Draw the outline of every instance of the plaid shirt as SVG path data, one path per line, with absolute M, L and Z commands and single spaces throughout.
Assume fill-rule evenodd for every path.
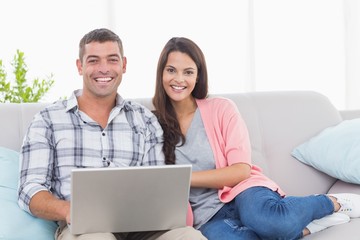
M 46 108 L 35 116 L 24 139 L 20 158 L 21 162 L 19 192 L 19 206 L 29 212 L 29 203 L 32 196 L 43 190 L 49 191 L 60 199 L 70 200 L 70 191 L 71 169 L 77 168 L 131 166 L 144 165 L 164 165 L 164 156 L 162 152 L 163 131 L 155 116 L 146 108 L 132 101 L 126 101 L 118 95 L 116 101 L 116 106 L 111 110 L 107 125 L 104 130 L 100 125 L 78 109 L 76 94 L 81 95 L 81 90 L 77 90 L 69 100 L 59 101 Z

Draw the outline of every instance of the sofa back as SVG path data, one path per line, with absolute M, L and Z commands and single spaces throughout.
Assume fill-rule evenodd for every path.
M 263 168 L 265 174 L 278 183 L 285 192 L 290 195 L 306 195 L 318 193 L 326 193 L 337 180 L 312 168 L 302 163 L 301 163 L 291 156 L 291 152 L 295 147 L 304 142 L 324 129 L 330 126 L 338 124 L 342 119 L 339 112 L 326 97 L 318 93 L 309 91 L 281 91 L 279 92 L 256 92 L 234 95 L 233 97 L 248 127 L 252 148 L 252 156 L 253 162 Z
M 22 143 L 23 138 L 27 130 L 28 126 L 32 119 L 35 114 L 49 104 L 47 103 L 20 103 L 22 104 L 14 103 L 0 103 L 0 128 L 1 132 L 0 141 L 0 146 L 6 147 L 14 150 L 19 151 Z
M 305 91 L 282 91 L 278 92 L 260 92 L 225 94 L 220 96 L 229 98 L 235 102 L 248 127 L 253 151 L 253 162 L 263 168 L 265 174 L 277 182 L 286 193 L 293 195 L 304 195 L 316 193 L 326 193 L 336 180 L 318 171 L 295 160 L 290 154 L 293 148 L 318 133 L 325 128 L 337 124 L 342 120 L 340 114 L 325 96 L 315 92 Z M 0 145 L 18 151 L 27 128 L 35 113 L 45 107 L 49 103 L 25 103 L 19 104 L 7 103 L 0 105 L 0 126 L 1 132 Z M 139 98 L 134 100 L 151 109 L 153 108 L 150 98 Z

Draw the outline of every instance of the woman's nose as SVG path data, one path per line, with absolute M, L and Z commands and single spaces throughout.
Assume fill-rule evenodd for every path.
M 181 83 L 185 82 L 185 79 L 182 77 L 184 76 L 178 75 L 175 77 L 175 81 L 179 83 Z

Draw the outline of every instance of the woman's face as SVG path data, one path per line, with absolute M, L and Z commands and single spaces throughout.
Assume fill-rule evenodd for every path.
M 178 102 L 192 98 L 191 94 L 195 86 L 197 79 L 198 74 L 198 70 L 196 65 L 194 61 L 185 53 L 177 51 L 169 53 L 167 62 L 163 71 L 163 86 L 166 93 L 172 101 Z

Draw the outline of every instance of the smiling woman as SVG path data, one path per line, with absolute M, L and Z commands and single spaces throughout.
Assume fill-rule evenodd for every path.
M 360 71 L 358 67 L 360 60 L 359 21 L 355 17 L 360 10 L 360 6 L 353 0 L 310 0 L 298 1 L 276 0 L 272 1 L 260 0 L 255 1 L 249 0 L 240 1 L 230 0 L 224 2 L 203 0 L 184 0 L 180 2 L 175 0 L 139 0 L 127 1 L 105 0 L 50 1 L 44 0 L 13 0 L 0 2 L 2 29 L 3 35 L 0 46 L 0 59 L 10 59 L 17 49 L 23 51 L 27 57 L 30 79 L 34 76 L 44 78 L 44 74 L 52 73 L 56 82 L 44 101 L 51 101 L 71 95 L 71 90 L 82 87 L 82 80 L 77 71 L 75 62 L 78 45 L 77 40 L 91 29 L 105 27 L 113 30 L 119 34 L 123 41 L 128 64 L 119 92 L 126 98 L 151 97 L 154 92 L 155 71 L 158 55 L 166 41 L 172 37 L 188 37 L 200 44 L 207 58 L 209 76 L 209 93 L 223 93 L 272 90 L 313 90 L 325 94 L 340 109 L 360 107 L 359 81 Z

